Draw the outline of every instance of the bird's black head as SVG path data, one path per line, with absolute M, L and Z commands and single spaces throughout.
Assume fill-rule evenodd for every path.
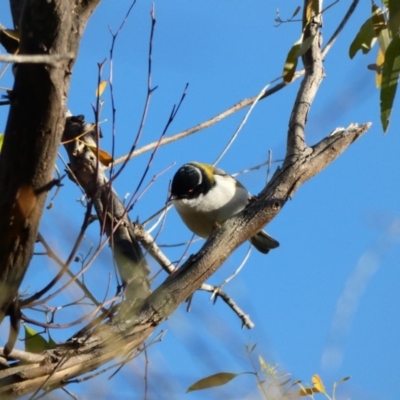
M 204 194 L 208 192 L 214 184 L 215 181 L 212 172 L 208 170 L 213 167 L 196 163 L 188 163 L 179 168 L 173 178 L 171 188 L 171 199 L 192 199 L 197 197 L 201 194 Z

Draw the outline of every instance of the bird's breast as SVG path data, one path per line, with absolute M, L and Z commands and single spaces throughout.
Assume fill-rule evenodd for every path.
M 201 237 L 207 238 L 211 233 L 217 221 L 219 224 L 245 208 L 248 203 L 249 194 L 245 188 L 237 186 L 228 181 L 225 177 L 216 176 L 216 185 L 208 192 L 193 199 L 178 199 L 172 200 L 183 221 L 191 231 Z

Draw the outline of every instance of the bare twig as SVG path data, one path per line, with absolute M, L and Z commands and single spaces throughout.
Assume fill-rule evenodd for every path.
M 245 265 L 251 253 L 252 247 L 251 245 L 250 245 L 246 253 L 245 257 L 242 262 L 239 266 L 234 272 L 233 274 L 232 274 L 222 282 L 219 286 L 221 288 L 229 282 L 235 277 L 236 277 Z
M 41 234 L 39 232 L 38 237 L 38 241 L 42 244 L 46 251 L 46 255 L 52 259 L 62 268 L 64 268 L 64 264 L 61 260 L 53 250 Z M 80 282 L 72 272 L 68 269 L 66 269 L 66 272 L 73 280 L 79 287 L 82 290 L 86 297 L 90 299 L 96 306 L 100 304 L 97 300 L 82 282 Z
M 246 123 L 249 116 L 258 102 L 271 84 L 272 83 L 268 83 L 260 92 L 256 97 L 254 101 L 251 105 L 249 109 L 246 113 L 244 117 L 238 127 L 225 147 L 219 156 L 218 156 L 213 165 L 216 166 L 226 153 L 236 139 L 245 123 Z
M 140 242 L 146 250 L 158 263 L 165 271 L 169 274 L 173 273 L 176 269 L 173 264 L 164 254 L 159 248 L 155 242 L 152 236 L 146 231 L 142 225 L 132 224 L 135 236 Z
M 216 123 L 240 110 L 253 104 L 257 96 L 255 96 L 248 99 L 245 99 L 237 103 L 233 106 L 212 118 L 191 128 L 168 137 L 164 138 L 159 142 L 154 142 L 144 146 L 128 155 L 126 155 L 116 159 L 113 164 L 116 165 L 138 156 L 153 149 L 157 146 L 163 146 L 179 140 L 183 138 L 191 135 L 197 132 L 210 127 Z M 271 95 L 287 86 L 285 82 L 280 82 L 268 90 L 263 93 L 260 99 L 263 99 Z M 295 73 L 292 83 L 304 74 L 304 70 Z M 278 78 L 271 82 L 273 82 L 282 78 Z
M 268 150 L 268 160 L 267 162 L 268 164 L 266 178 L 266 184 L 268 184 L 270 177 L 272 161 L 272 150 Z
M 301 83 L 293 108 L 289 122 L 289 128 L 287 142 L 286 157 L 284 165 L 290 163 L 302 153 L 306 148 L 305 133 L 305 129 L 308 113 L 312 103 L 323 77 L 324 72 L 323 70 L 321 49 L 320 47 L 321 37 L 319 32 L 319 28 L 321 23 L 321 15 L 313 15 L 311 21 L 307 23 L 305 13 L 303 19 L 303 28 L 304 40 L 311 37 L 312 44 L 302 57 L 305 70 L 305 76 Z
M 174 120 L 185 98 L 188 85 L 186 85 L 179 101 L 178 104 L 173 106 L 170 114 L 166 124 L 161 135 L 158 143 L 161 143 L 162 138 L 164 137 L 167 131 Z M 125 209 L 130 210 L 130 209 L 135 200 L 135 196 L 136 196 L 140 188 L 143 183 L 158 150 L 159 146 L 156 146 L 153 151 L 143 173 L 129 203 Z
M 117 158 L 113 163 L 113 165 L 117 165 L 151 150 L 158 146 L 163 146 L 174 142 L 210 127 L 216 123 L 240 110 L 253 104 L 258 96 L 255 96 L 248 99 L 243 100 L 226 110 L 204 122 L 186 130 L 165 138 L 160 143 L 154 142 L 149 144 L 127 155 Z M 348 11 L 336 30 L 323 49 L 322 55 L 324 59 L 332 46 L 335 40 L 353 13 L 359 1 L 360 0 L 354 0 Z M 288 84 L 281 81 L 274 86 L 264 92 L 260 98 L 260 100 L 264 99 L 286 87 Z M 291 82 L 292 83 L 302 76 L 304 76 L 305 70 L 303 69 L 296 72 Z M 270 83 L 283 79 L 280 77 Z
M 331 48 L 344 27 L 354 12 L 359 2 L 359 0 L 353 0 L 346 13 L 339 25 L 327 43 L 324 47 L 322 51 L 322 57 L 324 58 Z
M 114 75 L 114 50 L 116 41 L 126 22 L 133 8 L 136 3 L 136 0 L 134 0 L 126 12 L 125 16 L 116 32 L 117 33 L 113 33 L 109 27 L 109 29 L 112 39 L 110 50 L 110 61 L 109 76 L 110 92 L 112 112 L 112 149 L 111 154 L 114 159 L 115 151 L 116 127 L 116 108 L 114 92 L 114 83 L 113 79 Z M 113 164 L 111 167 L 110 175 L 113 180 Z
M 235 173 L 231 174 L 234 177 L 240 176 L 241 175 L 246 174 L 252 171 L 258 170 L 263 167 L 263 166 L 268 165 L 268 168 L 271 168 L 271 165 L 274 163 L 281 163 L 285 160 L 283 159 L 272 160 L 270 157 L 270 149 L 269 151 L 268 160 L 264 162 L 253 167 L 247 168 L 244 169 Z
M 69 267 L 70 263 L 74 260 L 76 253 L 83 238 L 86 230 L 90 222 L 92 204 L 91 200 L 88 205 L 80 231 L 72 249 L 69 256 L 59 272 L 45 287 L 33 295 L 28 298 L 21 301 L 21 308 L 26 306 L 32 305 L 54 286 L 61 278 Z
M 66 54 L 47 54 L 27 55 L 23 54 L 15 55 L 10 55 L 0 54 L 0 62 L 13 63 L 28 64 L 46 64 L 54 66 L 58 66 L 60 62 L 73 59 L 77 56 L 73 53 L 68 53 Z
M 248 327 L 246 328 L 251 329 L 255 326 L 248 315 L 244 313 L 244 312 L 225 292 L 219 287 L 207 284 L 202 284 L 200 290 L 206 291 L 212 293 L 212 297 L 217 296 L 221 298 L 238 316 L 242 322 L 242 327 Z
M 46 323 L 41 322 L 31 318 L 25 315 L 22 315 L 21 320 L 47 329 L 62 329 L 69 328 L 73 326 L 77 325 L 95 316 L 101 309 L 110 304 L 116 301 L 121 296 L 116 296 L 101 303 L 93 310 L 89 313 L 83 316 L 78 319 L 71 322 L 62 324 L 50 323 L 46 322 Z
M 22 361 L 30 363 L 38 363 L 42 362 L 45 358 L 45 356 L 40 354 L 32 353 L 15 349 L 13 349 L 7 358 Z M 0 346 L 0 354 L 3 354 L 4 348 Z
M 146 119 L 149 107 L 152 94 L 157 87 L 152 87 L 152 61 L 153 41 L 155 29 L 156 20 L 155 15 L 155 7 L 153 3 L 152 8 L 150 13 L 151 21 L 151 26 L 149 42 L 148 61 L 147 87 L 147 93 L 141 119 L 135 140 L 128 154 L 125 159 L 120 162 L 124 164 L 119 169 L 112 178 L 114 179 L 119 175 L 124 168 L 128 160 L 131 159 L 135 149 L 141 137 Z M 114 166 L 118 164 L 115 162 L 111 165 Z M 153 149 L 157 148 L 159 146 L 155 146 Z

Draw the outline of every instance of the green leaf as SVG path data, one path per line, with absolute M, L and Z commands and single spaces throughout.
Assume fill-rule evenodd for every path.
M 39 334 L 32 328 L 26 325 L 24 325 L 25 335 L 25 351 L 35 353 L 39 353 L 49 348 L 49 345 L 47 341 Z
M 1 152 L 1 151 L 4 139 L 4 134 L 1 133 L 0 136 L 0 154 Z
M 200 380 L 191 385 L 187 390 L 187 393 L 192 391 L 205 389 L 218 386 L 221 386 L 226 384 L 241 374 L 230 373 L 226 372 L 219 372 L 221 373 L 214 374 Z
M 284 65 L 283 78 L 286 83 L 290 83 L 292 80 L 297 66 L 299 50 L 300 50 L 302 42 L 303 42 L 303 36 L 301 36 L 301 38 L 293 45 L 288 54 Z
M 300 5 L 299 7 L 298 5 L 292 15 L 291 19 L 292 19 L 298 14 L 301 9 Z
M 399 34 L 398 33 L 400 29 L 400 1 L 398 0 L 387 0 L 384 4 L 388 7 L 389 13 L 389 17 L 388 26 L 391 33 L 392 38 Z
M 367 54 L 371 49 L 376 41 L 376 37 L 375 32 L 371 18 L 369 18 L 361 27 L 359 31 L 351 44 L 349 50 L 349 56 L 352 60 L 356 54 L 360 49 L 363 54 Z
M 382 10 L 374 3 L 372 3 L 372 18 L 373 28 L 378 39 L 379 44 L 381 49 L 384 54 L 389 46 L 390 41 L 389 32 L 386 21 L 385 16 Z
M 313 35 L 308 37 L 304 40 L 302 42 L 299 49 L 298 50 L 297 57 L 302 57 L 311 46 L 315 35 Z
M 380 98 L 381 121 L 384 133 L 386 132 L 388 127 L 394 99 L 395 98 L 400 70 L 400 38 L 398 37 L 394 37 L 387 50 L 385 56 L 385 61 L 383 65 Z
M 345 377 L 339 380 L 338 383 L 341 383 L 346 381 L 350 379 L 350 376 L 346 376 L 348 377 Z

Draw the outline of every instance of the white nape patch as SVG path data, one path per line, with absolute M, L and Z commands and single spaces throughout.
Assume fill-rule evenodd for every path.
M 191 168 L 196 171 L 197 174 L 199 178 L 198 181 L 198 185 L 200 185 L 202 183 L 203 177 L 201 170 L 196 166 L 192 164 L 187 164 L 188 167 Z

